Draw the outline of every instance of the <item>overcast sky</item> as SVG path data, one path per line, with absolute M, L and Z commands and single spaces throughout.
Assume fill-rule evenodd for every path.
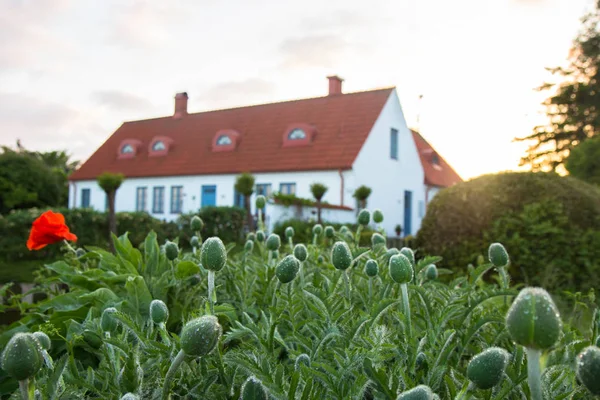
M 159 1 L 109 0 L 0 0 L 0 144 L 14 145 L 18 137 L 26 148 L 37 150 L 65 149 L 76 159 L 85 160 L 124 121 L 172 114 L 174 93 L 188 91 L 190 112 L 226 107 L 326 95 L 328 74 L 343 76 L 345 92 L 396 85 L 409 127 L 416 127 L 420 112 L 420 131 L 463 178 L 516 168 L 524 147 L 511 139 L 530 133 L 533 126 L 543 121 L 542 95 L 533 90 L 550 77 L 544 67 L 564 65 L 571 44 L 579 28 L 581 15 L 591 7 L 591 0 L 302 0 L 181 0 Z

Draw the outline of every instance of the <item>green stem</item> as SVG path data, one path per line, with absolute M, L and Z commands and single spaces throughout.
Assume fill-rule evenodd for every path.
M 406 283 L 402 283 L 401 286 L 402 295 L 404 312 L 407 319 L 407 327 L 408 337 L 411 337 L 411 322 L 410 307 L 408 293 L 408 288 Z
M 361 234 L 363 229 L 363 225 L 359 225 L 357 229 L 355 240 L 357 248 L 359 246 Z
M 163 385 L 162 400 L 168 400 L 170 391 L 171 384 L 175 374 L 180 366 L 184 360 L 186 356 L 182 349 L 179 352 L 173 361 L 165 377 Z
M 225 373 L 224 366 L 222 358 L 221 351 L 218 344 L 217 343 L 217 347 L 216 351 L 217 353 L 218 367 L 219 373 L 221 376 L 221 378 L 225 384 L 226 387 L 229 387 L 229 381 L 227 376 Z
M 373 282 L 373 278 L 369 278 L 368 289 L 369 303 L 372 304 L 372 300 Z
M 164 322 L 159 325 L 159 334 L 162 340 L 165 345 L 170 346 L 171 344 L 168 333 L 166 329 L 165 323 Z
M 345 293 L 349 303 L 351 303 L 351 291 L 349 278 L 346 270 L 342 270 L 341 272 L 345 283 Z
M 26 379 L 19 381 L 19 387 L 21 394 L 23 400 L 28 400 L 30 399 L 29 392 L 29 381 L 26 377 Z
M 469 382 L 469 384 L 464 386 L 460 392 L 457 395 L 455 399 L 456 400 L 465 400 L 469 398 L 468 393 L 468 392 L 474 388 L 474 386 L 472 382 Z
M 505 267 L 501 267 L 498 269 L 501 277 L 502 283 L 502 289 L 508 289 L 509 284 L 508 279 L 507 273 Z M 504 304 L 506 307 L 507 303 L 507 296 L 504 296 Z
M 313 234 L 313 240 L 312 242 L 313 246 L 316 246 L 317 239 L 317 235 L 315 234 Z
M 274 308 L 276 308 L 277 304 L 277 298 L 276 293 L 277 295 L 277 290 L 279 290 L 281 286 L 281 282 L 278 280 L 277 279 L 277 284 L 274 290 L 273 291 L 271 306 Z
M 214 292 L 214 271 L 210 270 L 208 272 L 208 291 L 209 303 L 211 315 L 214 315 L 213 290 Z
M 304 288 L 305 284 L 304 275 L 304 262 L 300 262 L 300 266 L 299 270 L 300 280 L 301 287 Z
M 294 244 L 293 246 L 293 241 L 291 237 L 289 237 L 288 240 L 289 245 L 291 253 L 292 251 L 293 253 Z
M 259 229 L 264 231 L 264 225 L 262 215 L 262 209 L 258 209 L 258 225 Z
M 277 322 L 278 321 L 272 321 L 270 328 L 268 340 L 268 345 L 269 353 L 271 354 L 273 353 L 274 345 L 274 333 L 276 328 Z
M 76 254 L 76 250 L 69 244 L 67 240 L 64 239 L 63 241 L 66 246 L 67 246 L 68 250 L 72 252 L 74 254 Z
M 541 351 L 537 349 L 529 348 L 526 347 L 527 359 L 528 381 L 532 400 L 543 400 L 541 384 L 541 374 L 540 363 Z

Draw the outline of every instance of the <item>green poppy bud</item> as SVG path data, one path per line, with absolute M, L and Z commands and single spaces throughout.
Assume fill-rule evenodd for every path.
M 255 204 L 257 209 L 262 209 L 264 208 L 266 204 L 266 200 L 265 196 L 261 195 L 259 195 L 256 197 Z
M 165 254 L 168 260 L 171 261 L 175 260 L 178 256 L 179 250 L 177 244 L 173 242 L 169 241 L 168 240 L 164 247 L 165 251 Z
M 378 262 L 372 259 L 370 259 L 366 262 L 365 267 L 365 271 L 366 275 L 370 277 L 374 277 L 378 275 Z
M 211 315 L 204 315 L 204 316 L 191 320 L 183 327 L 180 338 L 181 350 L 187 355 L 197 357 L 204 356 L 210 353 L 216 346 L 222 334 L 222 328 L 215 316 Z
M 348 226 L 344 225 L 340 228 L 340 234 L 345 235 L 351 233 L 350 228 L 349 230 Z
M 164 323 L 168 320 L 169 312 L 168 308 L 164 302 L 160 300 L 156 299 L 151 301 L 149 309 L 150 315 L 152 320 L 154 324 L 159 324 Z
M 596 339 L 595 344 L 597 347 L 600 347 L 600 334 Z
M 102 312 L 100 324 L 103 332 L 115 332 L 118 326 L 118 321 L 113 314 L 117 313 L 117 309 L 113 307 L 109 307 Z
M 82 256 L 86 254 L 85 250 L 81 248 L 78 248 L 76 251 L 76 256 L 77 258 L 81 258 Z
M 397 398 L 397 400 L 433 400 L 434 393 L 432 391 L 428 386 L 424 385 L 420 385 L 412 389 L 404 392 L 400 394 Z
M 295 233 L 294 230 L 294 228 L 290 226 L 285 229 L 285 237 L 288 239 L 293 237 Z
M 21 381 L 35 376 L 42 366 L 42 357 L 40 353 L 39 344 L 33 335 L 29 333 L 16 333 L 9 341 L 2 353 L 0 360 L 0 366 L 8 375 L 17 380 Z
M 196 248 L 199 247 L 200 243 L 199 244 L 199 239 L 196 235 L 192 236 L 190 240 L 190 244 L 191 246 Z
M 279 249 L 281 244 L 281 240 L 278 234 L 270 234 L 267 239 L 266 241 L 266 245 L 267 249 L 271 251 L 275 251 Z
M 529 348 L 543 350 L 552 346 L 558 339 L 561 331 L 562 325 L 558 310 L 549 294 L 542 288 L 530 288 L 522 289 L 513 302 L 506 316 L 506 325 L 510 335 L 516 343 Z
M 256 232 L 256 240 L 261 243 L 265 241 L 265 233 L 262 231 L 260 230 Z
M 328 239 L 334 238 L 335 234 L 335 229 L 332 227 L 334 226 L 326 226 L 324 229 L 324 233 L 326 238 L 330 238 Z
M 82 336 L 83 336 L 83 340 L 91 347 L 95 349 L 99 349 L 102 345 L 103 342 L 101 336 L 92 330 L 86 329 L 85 331 L 84 329 Z
M 499 384 L 503 377 L 510 355 L 506 350 L 498 347 L 491 347 L 473 357 L 469 363 L 467 369 L 467 378 L 480 389 L 487 390 Z
M 372 233 L 371 240 L 372 246 L 375 247 L 381 245 L 385 245 L 386 243 L 386 238 L 380 234 L 378 233 L 374 233 L 373 235 Z
M 202 230 L 204 224 L 202 219 L 198 216 L 194 216 L 191 218 L 190 225 L 191 229 L 195 232 L 198 232 Z
M 43 332 L 39 331 L 33 333 L 33 336 L 37 341 L 42 349 L 47 351 L 50 350 L 51 346 L 51 341 L 47 334 Z
M 600 376 L 600 349 L 595 346 L 588 346 L 577 356 L 576 365 L 576 373 L 578 378 L 591 393 L 595 395 L 600 395 L 600 380 L 598 379 Z
M 294 248 L 294 256 L 301 262 L 303 262 L 307 260 L 308 256 L 308 254 L 306 246 L 302 244 L 296 244 Z
M 275 273 L 280 282 L 283 284 L 291 282 L 296 276 L 298 272 L 300 267 L 300 263 L 298 259 L 292 255 L 288 255 L 279 262 L 276 268 Z
M 415 264 L 415 256 L 413 250 L 407 247 L 404 247 L 400 249 L 400 253 L 407 257 L 412 265 L 414 266 Z
M 438 277 L 438 272 L 437 267 L 433 264 L 429 264 L 431 265 L 428 265 L 425 271 L 425 275 L 428 280 L 436 280 Z
M 369 211 L 365 209 L 363 209 L 359 212 L 357 220 L 358 224 L 365 226 L 369 224 L 371 216 Z
M 403 254 L 396 254 L 390 258 L 389 265 L 389 269 L 391 278 L 397 283 L 404 284 L 411 282 L 413 278 L 414 271 L 411 263 L 409 259 Z
M 379 223 L 383 222 L 384 218 L 382 211 L 378 209 L 377 209 L 373 211 L 372 217 L 374 222 L 379 224 Z
M 249 232 L 246 239 L 251 241 L 255 241 L 256 239 L 256 234 L 253 232 Z
M 311 361 L 310 357 L 306 354 L 301 354 L 296 358 L 295 363 L 295 370 L 299 370 L 301 364 L 304 364 L 305 366 L 310 367 L 311 365 Z
M 317 224 L 313 226 L 312 231 L 313 235 L 320 236 L 323 232 L 323 228 L 321 224 Z
M 386 263 L 389 263 L 390 258 L 395 255 L 400 254 L 400 251 L 396 248 L 391 248 L 387 250 L 384 256 L 384 259 Z
M 251 376 L 246 380 L 242 386 L 240 400 L 268 400 L 269 396 L 266 389 L 260 380 L 253 376 Z
M 429 369 L 428 362 L 426 355 L 423 352 L 419 352 L 416 358 L 415 363 L 415 368 L 417 371 L 421 371 L 421 370 L 425 372 Z
M 506 267 L 509 263 L 509 257 L 507 252 L 503 245 L 499 243 L 493 243 L 489 246 L 488 253 L 488 257 L 490 262 L 496 267 Z
M 319 255 L 317 259 L 317 263 L 319 264 L 323 264 L 324 262 L 325 261 L 323 256 L 321 255 Z
M 122 396 L 120 400 L 139 400 L 139 397 L 136 395 L 132 393 L 127 393 L 123 396 Z
M 254 242 L 251 240 L 247 240 L 244 247 L 244 250 L 249 253 L 252 252 L 254 246 Z
M 345 270 L 351 266 L 353 260 L 351 251 L 346 242 L 339 241 L 334 244 L 332 249 L 331 258 L 333 264 L 335 268 L 341 270 Z
M 225 247 L 223 243 L 220 238 L 216 237 L 209 237 L 203 244 L 201 250 L 201 262 L 204 268 L 208 270 L 215 271 L 219 271 L 225 266 L 227 259 L 227 252 Z

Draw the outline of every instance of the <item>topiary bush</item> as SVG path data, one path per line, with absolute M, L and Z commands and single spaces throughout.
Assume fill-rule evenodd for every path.
M 586 290 L 596 286 L 600 281 L 596 276 L 600 269 L 600 189 L 572 177 L 564 177 L 551 173 L 528 173 L 486 175 L 442 190 L 430 203 L 417 238 L 416 247 L 424 254 L 438 254 L 443 257 L 442 266 L 453 269 L 464 268 L 468 263 L 475 264 L 479 256 L 488 257 L 480 250 L 491 241 L 497 241 L 503 244 L 511 255 L 510 274 L 515 281 L 535 285 L 541 285 L 551 290 Z

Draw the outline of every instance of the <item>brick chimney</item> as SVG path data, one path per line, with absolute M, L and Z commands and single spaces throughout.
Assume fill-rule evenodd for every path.
M 343 79 L 336 75 L 332 75 L 334 76 L 328 76 L 327 78 L 329 81 L 329 95 L 337 95 L 342 94 L 342 85 Z
M 182 93 L 177 93 L 175 96 L 175 108 L 173 117 L 176 118 L 180 118 L 188 113 L 187 110 L 188 96 L 187 92 L 180 92 Z

